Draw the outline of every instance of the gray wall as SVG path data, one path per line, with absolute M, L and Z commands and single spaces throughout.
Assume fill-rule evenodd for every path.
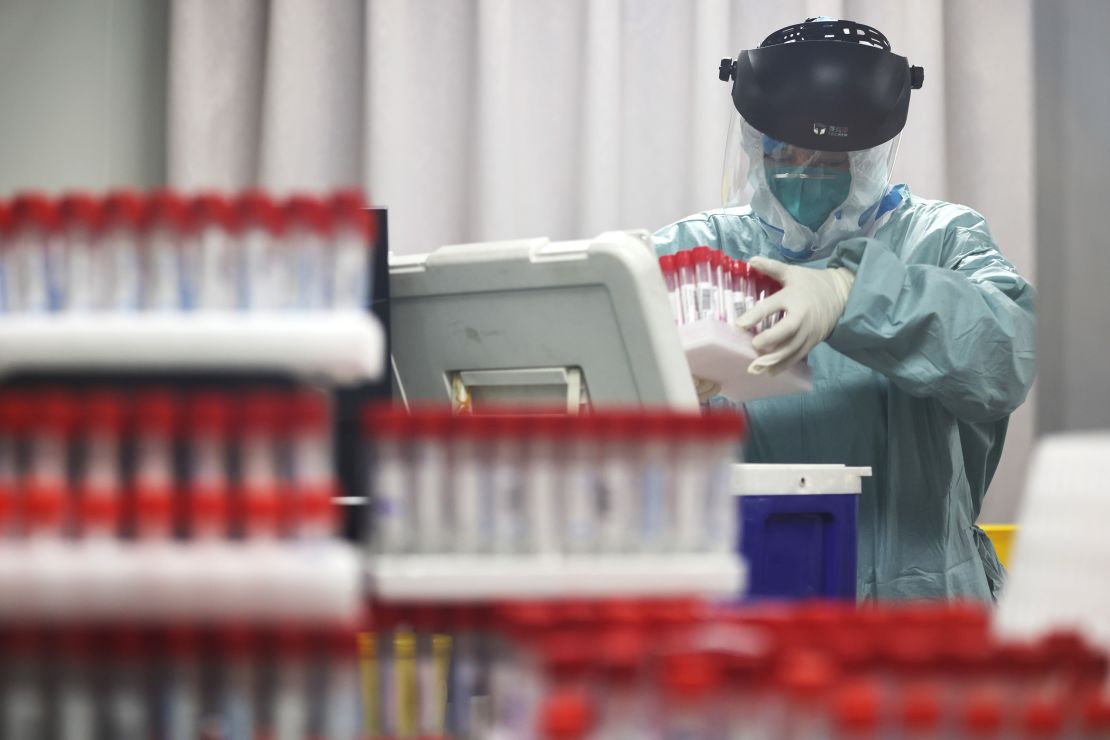
M 1102 285 L 1110 271 L 1110 230 L 1103 217 L 1106 173 L 1110 172 L 1110 49 L 1103 37 L 1110 24 L 1110 3 L 1099 0 L 1006 3 L 992 0 L 981 4 L 948 3 L 945 14 L 945 34 L 977 34 L 989 22 L 992 32 L 1015 38 L 1033 32 L 1033 58 L 996 55 L 974 44 L 948 44 L 967 57 L 948 60 L 944 74 L 985 76 L 991 84 L 946 87 L 953 95 L 946 114 L 957 118 L 970 108 L 989 107 L 996 122 L 995 135 L 1006 140 L 1012 157 L 988 157 L 975 146 L 976 136 L 952 137 L 944 155 L 976 163 L 974 177 L 952 179 L 949 197 L 985 212 L 1005 253 L 1037 284 L 1039 295 L 1039 377 L 1036 397 L 1015 416 L 1003 463 L 984 508 L 984 521 L 1012 520 L 1033 436 L 1033 412 L 1038 433 L 1110 426 L 1110 391 L 1103 380 L 1110 367 L 1110 290 Z M 165 182 L 168 0 L 0 0 L 0 198 L 27 187 L 56 192 L 73 188 L 100 190 L 118 186 L 153 187 Z M 997 184 L 1021 182 L 1030 169 L 1030 148 L 1036 151 L 1035 210 L 1023 192 L 1014 203 Z M 1035 115 L 1036 147 L 1029 145 L 1028 120 Z M 979 92 L 961 97 L 962 86 Z
M 29 187 L 54 192 L 77 188 L 99 191 L 118 186 L 153 187 L 165 182 L 165 90 L 168 30 L 168 0 L 0 0 L 0 197 Z
M 1036 109 L 1037 267 L 1039 295 L 1039 361 L 1038 432 L 1110 428 L 1110 212 L 1107 205 L 1110 162 L 1110 48 L 1106 36 L 1110 26 L 1110 4 L 1102 0 L 1068 0 L 1035 3 Z
M 1036 0 L 979 0 L 975 2 L 949 1 L 944 7 L 945 61 L 945 108 L 948 134 L 944 153 L 949 163 L 947 199 L 979 210 L 984 215 L 1001 250 L 1027 280 L 1040 285 L 1034 237 L 1034 191 L 1032 177 L 1035 142 L 1033 112 L 1034 53 L 1024 41 L 1032 34 L 1033 8 Z M 981 511 L 980 520 L 989 523 L 1013 523 L 1023 493 L 1029 456 L 1034 443 L 1036 400 L 1041 384 L 1036 385 L 1032 396 L 1011 418 L 1003 456 Z M 998 40 L 1013 39 L 1008 53 L 1000 53 Z M 989 28 L 994 43 L 981 42 L 985 29 Z

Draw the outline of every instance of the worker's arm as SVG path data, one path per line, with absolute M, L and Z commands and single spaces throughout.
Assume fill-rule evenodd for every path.
M 934 398 L 963 421 L 988 421 L 1004 417 L 1018 407 L 1026 397 L 1034 376 L 1034 290 L 999 252 L 982 218 L 970 211 L 973 218 L 950 224 L 945 232 L 942 265 L 906 264 L 882 241 L 862 237 L 839 244 L 829 266 L 846 266 L 857 274 L 844 311 L 827 343 L 843 354 L 888 376 L 895 384 L 913 396 Z
M 715 249 L 721 249 L 721 241 L 716 219 L 708 212 L 693 215 L 662 228 L 652 236 L 657 255 L 661 256 L 702 245 L 709 246 Z

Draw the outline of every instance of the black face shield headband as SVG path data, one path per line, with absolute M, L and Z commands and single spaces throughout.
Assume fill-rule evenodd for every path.
M 767 38 L 759 48 L 741 51 L 736 60 L 721 60 L 720 80 L 733 80 L 732 97 L 737 111 L 752 127 L 773 138 L 802 148 L 826 151 L 852 151 L 873 148 L 899 135 L 906 122 L 911 89 L 920 89 L 924 78 L 924 68 L 910 66 L 906 58 L 892 53 L 887 39 L 878 30 L 849 21 L 811 21 L 781 29 Z

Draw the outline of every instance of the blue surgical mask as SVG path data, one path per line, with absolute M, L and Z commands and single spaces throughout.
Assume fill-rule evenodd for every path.
M 846 200 L 850 190 L 851 176 L 848 171 L 815 166 L 766 166 L 767 181 L 771 192 L 797 222 L 816 232 L 832 212 Z

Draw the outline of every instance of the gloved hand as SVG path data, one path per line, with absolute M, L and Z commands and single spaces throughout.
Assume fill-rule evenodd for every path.
M 750 329 L 764 318 L 782 311 L 786 314 L 777 324 L 755 336 L 752 343 L 759 356 L 748 368 L 748 373 L 757 374 L 765 372 L 775 375 L 803 358 L 814 346 L 828 338 L 844 311 L 855 276 L 848 268 L 817 269 L 796 265 L 791 265 L 757 256 L 749 262 L 753 268 L 778 280 L 784 286 L 781 290 L 760 302 L 740 316 L 736 323 L 743 329 Z
M 695 376 L 693 376 L 693 380 L 698 397 L 700 403 L 705 403 L 715 396 L 719 394 L 721 388 L 719 383 Z

